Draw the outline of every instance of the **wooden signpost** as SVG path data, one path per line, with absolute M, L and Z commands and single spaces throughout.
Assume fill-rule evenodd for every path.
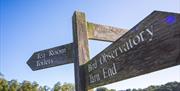
M 125 29 L 102 25 L 89 22 L 86 21 L 86 18 L 84 13 L 76 11 L 73 16 L 72 20 L 73 26 L 73 43 L 41 51 L 34 53 L 27 63 L 33 71 L 34 70 L 42 69 L 65 64 L 70 63 L 74 63 L 75 79 L 75 83 L 76 91 L 92 91 L 93 88 L 104 85 L 119 81 L 141 75 L 159 70 L 170 67 L 175 66 L 180 64 L 180 14 L 167 12 L 155 11 L 148 16 L 138 24 L 131 29 L 129 31 Z M 88 39 L 113 42 L 113 43 L 93 58 L 90 60 L 89 56 Z
M 71 43 L 69 44 L 68 44 L 52 48 L 40 51 L 34 53 L 27 62 L 27 63 L 33 71 L 42 69 L 52 67 L 66 64 L 71 63 L 73 63 L 73 51 L 72 53 L 73 48 L 72 50 L 73 44 Z

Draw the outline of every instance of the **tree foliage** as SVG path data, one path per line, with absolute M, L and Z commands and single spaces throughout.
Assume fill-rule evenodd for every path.
M 170 82 L 164 85 L 156 86 L 153 85 L 143 89 L 138 88 L 140 89 L 133 89 L 119 90 L 120 91 L 180 91 L 180 83 L 178 82 Z M 97 91 L 117 91 L 114 89 L 110 89 L 110 90 L 104 87 L 100 87 L 95 90 Z
M 57 82 L 54 86 L 53 88 L 48 87 L 47 85 L 43 86 L 38 86 L 40 85 L 36 82 L 32 82 L 32 84 L 30 81 L 26 81 L 26 80 L 21 83 L 20 83 L 16 80 L 14 80 L 8 81 L 4 79 L 0 79 L 0 91 L 75 91 L 75 89 L 74 84 L 68 83 L 64 83 L 62 86 L 60 82 Z
M 8 82 L 4 79 L 0 79 L 0 91 L 8 91 Z
M 62 86 L 61 91 L 74 91 L 75 88 L 73 84 L 69 83 L 64 83 Z
M 124 91 L 180 91 L 180 83 L 178 82 L 170 82 L 164 85 L 156 86 L 153 85 L 143 89 L 128 89 Z
M 57 82 L 54 86 L 54 91 L 60 91 L 61 87 L 61 83 L 59 82 Z
M 15 80 L 11 80 L 9 84 L 9 91 L 17 91 L 19 87 L 19 83 Z
M 32 82 L 32 83 L 29 81 L 24 81 L 21 83 L 20 83 L 16 80 L 14 80 L 8 81 L 4 79 L 0 79 L 0 91 L 75 91 L 75 87 L 74 84 L 68 83 L 60 84 L 62 83 L 58 82 L 53 86 L 55 87 L 51 88 L 45 85 L 46 86 L 41 86 L 36 82 Z M 143 89 L 133 89 L 119 90 L 122 91 L 180 91 L 180 83 L 178 82 L 169 82 L 169 83 L 162 85 L 159 86 L 155 86 L 153 85 Z M 114 89 L 108 89 L 104 87 L 100 87 L 95 90 L 97 91 L 117 91 Z
M 100 87 L 95 90 L 97 91 L 117 91 L 114 89 L 108 89 L 104 87 Z

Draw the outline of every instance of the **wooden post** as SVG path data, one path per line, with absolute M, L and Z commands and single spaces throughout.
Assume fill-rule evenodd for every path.
M 86 22 L 85 15 L 84 13 L 75 11 L 73 17 L 72 21 L 73 25 L 73 35 L 74 47 L 73 45 L 74 49 L 74 62 L 75 78 L 75 83 L 76 91 L 86 91 L 85 82 L 86 82 L 84 71 L 84 69 L 79 67 L 81 67 L 81 65 L 82 65 L 89 61 L 90 60 L 89 56 L 88 41 L 87 27 Z

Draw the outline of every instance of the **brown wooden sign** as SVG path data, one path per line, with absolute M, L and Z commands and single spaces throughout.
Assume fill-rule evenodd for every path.
M 119 38 L 123 35 L 129 30 L 126 29 L 118 28 L 110 26 L 102 25 L 88 22 L 87 23 L 88 37 L 89 39 L 94 40 L 105 41 L 109 42 L 113 42 Z
M 180 14 L 164 12 L 156 11 L 152 13 L 138 24 L 117 40 L 100 53 L 94 57 L 94 58 L 84 65 L 82 66 L 85 71 L 86 84 L 86 88 L 89 89 L 107 84 L 108 84 L 129 78 L 144 74 L 162 69 L 174 66 L 180 64 Z
M 72 53 L 73 47 L 72 49 L 73 45 L 71 42 L 70 44 L 68 44 L 52 48 L 40 51 L 34 53 L 27 62 L 27 63 L 33 71 L 46 68 L 52 67 L 65 64 L 72 63 L 73 63 L 73 51 Z

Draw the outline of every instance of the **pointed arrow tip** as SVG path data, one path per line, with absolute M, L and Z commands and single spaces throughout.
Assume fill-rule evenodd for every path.
M 32 59 L 34 54 L 36 53 L 33 53 L 31 57 L 30 57 L 26 63 L 29 67 L 29 69 L 30 67 L 32 71 L 35 71 L 35 68 L 34 70 L 31 64 L 33 63 L 30 61 L 34 61 Z

